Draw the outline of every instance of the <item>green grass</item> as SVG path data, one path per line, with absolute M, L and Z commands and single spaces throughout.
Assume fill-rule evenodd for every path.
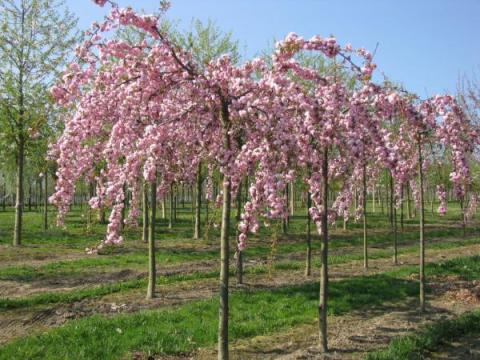
M 116 359 L 134 351 L 146 353 L 189 353 L 200 347 L 212 346 L 216 340 L 218 300 L 214 298 L 206 300 L 195 301 L 171 309 L 153 310 L 132 314 L 126 314 L 113 317 L 95 316 L 72 321 L 63 327 L 18 339 L 0 349 L 0 359 L 20 358 L 37 359 L 63 359 L 67 358 L 86 359 L 96 358 L 109 359 Z M 266 334 L 303 323 L 312 323 L 316 320 L 318 299 L 318 283 L 310 283 L 299 286 L 288 286 L 272 290 L 249 291 L 241 290 L 230 295 L 231 311 L 230 336 L 232 340 Z M 401 301 L 418 294 L 418 283 L 405 277 L 415 271 L 417 267 L 411 266 L 405 269 L 394 270 L 383 274 L 359 277 L 330 283 L 329 314 L 338 315 L 367 306 L 371 307 L 380 306 L 386 301 Z M 471 280 L 480 278 L 480 257 L 460 258 L 437 264 L 428 264 L 427 275 L 438 275 L 457 274 L 461 268 L 468 269 L 468 276 Z
M 465 335 L 480 332 L 480 310 L 476 310 L 454 319 L 435 322 L 416 332 L 393 340 L 386 349 L 367 354 L 365 360 L 418 360 L 425 359 L 429 352 L 438 350 L 438 347 L 449 341 L 455 340 Z
M 113 284 L 106 284 L 98 286 L 72 290 L 67 292 L 47 292 L 37 295 L 33 295 L 26 298 L 0 298 L 0 310 L 5 309 L 23 308 L 37 305 L 61 303 L 70 303 L 82 300 L 88 298 L 94 298 L 104 296 L 110 294 L 146 287 L 146 279 L 120 281 Z M 194 272 L 187 274 L 178 274 L 167 276 L 161 276 L 157 277 L 157 284 L 162 285 L 173 284 L 177 282 L 186 281 L 191 281 L 214 278 L 218 275 L 218 271 L 209 271 L 205 272 Z M 260 265 L 249 267 L 245 269 L 245 274 L 262 274 L 266 273 L 270 270 L 300 270 L 304 268 L 304 261 L 290 261 L 286 262 L 274 262 L 271 266 L 267 265 Z M 9 279 L 23 277 L 29 278 L 35 276 L 35 268 L 27 269 L 26 273 L 22 273 L 24 267 L 18 268 L 8 268 L 0 270 L 0 279 L 4 277 Z M 441 249 L 447 249 L 474 244 L 480 243 L 480 239 L 470 239 L 466 240 L 431 244 L 430 248 Z M 363 255 L 359 254 L 345 254 L 347 255 L 329 256 L 329 265 L 340 264 L 363 259 Z M 370 254 L 370 259 L 376 259 L 387 258 L 391 256 L 391 252 L 383 250 Z M 401 270 L 397 270 L 398 276 L 406 276 L 416 271 L 416 267 L 409 267 Z M 418 251 L 418 247 L 414 246 L 404 248 L 399 250 L 399 254 L 412 253 Z M 455 269 L 458 269 L 459 274 L 463 272 L 466 264 L 455 265 Z M 434 268 L 443 269 L 441 265 L 429 264 L 427 270 Z M 313 262 L 313 266 L 317 267 L 321 265 L 317 258 Z M 57 263 L 46 265 L 47 269 L 52 265 L 54 269 Z M 471 265 L 470 269 L 475 268 Z M 72 262 L 66 262 L 67 265 Z M 231 273 L 233 276 L 233 268 Z
M 198 300 L 175 308 L 121 315 L 113 317 L 95 316 L 73 321 L 63 327 L 55 329 L 43 334 L 37 334 L 13 341 L 0 349 L 0 359 L 22 358 L 35 359 L 117 359 L 133 351 L 140 351 L 146 353 L 189 353 L 200 347 L 212 346 L 216 342 L 217 330 L 218 299 Z M 318 297 L 318 283 L 298 286 L 289 286 L 274 290 L 250 291 L 238 291 L 231 295 L 230 339 L 237 339 L 270 333 L 304 323 L 312 323 L 316 320 Z M 418 289 L 417 284 L 411 281 L 393 278 L 387 275 L 376 275 L 356 278 L 332 283 L 330 289 L 329 313 L 337 315 L 366 306 L 379 306 L 386 301 L 400 301 L 417 293 Z
M 13 299 L 5 298 L 0 298 L 0 309 L 8 309 L 23 308 L 38 305 L 61 303 L 70 303 L 82 300 L 88 298 L 94 298 L 129 290 L 142 288 L 147 286 L 147 279 L 139 279 L 137 280 L 130 280 L 124 281 L 92 287 L 78 289 L 66 292 L 47 292 L 37 295 L 30 296 L 25 298 L 17 298 Z M 212 271 L 210 272 L 195 272 L 188 274 L 178 274 L 167 276 L 157 276 L 157 285 L 166 285 L 178 282 L 214 278 L 218 276 L 218 271 Z
M 480 256 L 475 255 L 468 257 L 460 257 L 446 261 L 437 263 L 428 263 L 425 268 L 426 276 L 435 276 L 456 275 L 465 280 L 471 281 L 480 279 Z M 394 270 L 393 274 L 397 277 L 407 277 L 418 272 L 418 267 L 411 266 Z
M 24 265 L 0 268 L 0 279 L 26 282 L 50 277 L 73 278 L 81 278 L 89 274 L 127 268 L 144 269 L 148 263 L 147 252 L 144 244 L 138 244 L 139 229 L 128 229 L 125 246 L 111 250 L 103 255 L 66 261 L 58 261 L 39 266 Z M 25 237 L 28 247 L 20 249 L 5 248 L 4 255 L 0 254 L 0 260 L 7 258 L 20 259 L 23 251 L 27 251 L 23 256 L 28 259 L 53 253 L 58 254 L 74 251 L 77 256 L 85 246 L 93 244 L 103 237 L 105 227 L 96 223 L 90 231 L 86 231 L 85 220 L 82 216 L 83 212 L 78 208 L 74 208 L 67 218 L 68 230 L 53 228 L 44 233 L 36 228 L 40 224 L 41 214 L 32 212 L 26 214 Z M 191 224 L 188 220 L 189 210 L 181 209 L 175 230 L 165 229 L 165 221 L 162 220 L 157 234 L 159 247 L 156 254 L 158 264 L 174 264 L 202 260 L 216 259 L 218 255 L 218 241 L 204 248 L 209 241 L 193 241 L 189 238 L 180 238 L 191 230 Z M 298 215 L 291 218 L 288 236 L 280 236 L 276 246 L 272 249 L 271 242 L 272 232 L 262 228 L 259 235 L 252 236 L 252 245 L 245 250 L 245 258 L 266 257 L 273 253 L 280 255 L 305 252 L 305 218 Z M 369 215 L 369 226 L 376 231 L 369 232 L 369 245 L 372 249 L 391 245 L 392 236 L 388 228 L 386 216 L 377 213 Z M 330 248 L 334 249 L 349 246 L 361 246 L 363 239 L 357 224 L 351 224 L 348 233 L 339 230 L 331 232 Z M 427 228 L 427 239 L 457 236 L 461 233 L 460 227 L 445 227 L 452 220 L 437 217 L 439 227 Z M 417 228 L 409 224 L 415 220 L 408 220 L 405 233 L 399 235 L 399 246 L 403 246 L 416 240 L 418 236 Z M 388 250 L 379 250 L 371 253 L 372 258 L 388 257 Z M 0 220 L 13 218 L 13 212 L 0 213 Z M 7 221 L 0 222 L 0 233 L 10 225 Z M 320 242 L 314 237 L 312 245 L 314 250 L 318 249 Z M 469 227 L 468 234 L 475 234 L 475 228 Z M 6 241 L 8 237 L 0 237 L 0 243 Z M 359 259 L 360 255 L 356 254 L 351 259 Z M 180 241 L 184 244 L 181 248 L 177 246 Z M 451 216 L 456 217 L 455 210 Z

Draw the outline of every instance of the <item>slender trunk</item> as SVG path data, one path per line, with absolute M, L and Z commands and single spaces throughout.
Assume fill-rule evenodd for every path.
M 407 195 L 407 215 L 408 219 L 412 219 L 411 206 L 410 187 L 408 181 L 406 185 Z
M 400 224 L 402 236 L 402 240 L 403 239 L 404 229 L 404 189 L 405 187 L 403 183 L 401 186 L 401 198 L 400 217 Z
M 382 215 L 384 215 L 385 211 L 384 206 L 384 197 L 382 193 L 381 189 L 379 189 L 379 198 L 380 202 L 381 210 Z
M 311 260 L 312 256 L 311 237 L 311 217 L 309 211 L 311 207 L 311 195 L 309 191 L 307 194 L 307 208 L 306 212 L 307 216 L 307 239 L 306 237 L 307 242 L 306 263 L 305 272 L 305 276 L 308 276 L 307 277 L 311 275 Z
M 285 189 L 285 205 L 287 209 L 285 213 L 285 215 L 282 219 L 282 232 L 285 236 L 287 234 L 288 230 L 288 197 L 289 199 L 288 193 L 289 195 L 288 188 L 288 184 Z
M 23 192 L 24 172 L 24 154 L 25 150 L 24 137 L 20 133 L 17 154 L 16 165 L 17 167 L 16 172 L 16 191 L 15 214 L 15 222 L 14 229 L 13 246 L 20 246 L 21 244 L 22 233 L 23 213 L 24 191 Z
M 419 137 L 418 142 L 418 152 L 419 174 L 419 181 L 420 210 L 420 267 L 419 271 L 420 271 L 419 277 L 420 281 L 420 310 L 423 312 L 425 309 L 425 254 L 424 231 L 424 196 L 423 161 L 421 141 Z
M 182 182 L 181 193 L 181 203 L 183 210 L 185 207 L 185 188 L 183 183 Z
M 398 264 L 398 260 L 397 231 L 397 230 L 396 208 L 394 204 L 395 199 L 394 192 L 394 182 L 393 177 L 390 173 L 390 219 L 391 227 L 393 234 L 393 248 L 394 252 L 393 257 L 393 262 L 396 266 Z
M 148 242 L 149 224 L 149 216 L 148 195 L 148 186 L 146 182 L 144 182 L 143 187 L 143 207 L 142 212 L 143 216 L 142 233 L 142 241 L 146 243 Z
M 376 203 L 375 205 L 376 197 L 376 188 L 374 184 L 373 188 L 372 197 L 372 213 L 375 213 L 376 211 Z
M 219 318 L 218 345 L 218 360 L 228 360 L 229 356 L 228 347 L 228 341 L 229 293 L 229 235 L 231 204 L 231 181 L 228 175 L 224 175 L 223 182 L 223 203 L 220 240 L 221 255 L 220 274 L 220 295 Z M 222 98 L 221 116 L 221 120 L 224 133 L 223 134 L 224 149 L 228 152 L 231 148 L 229 131 L 230 125 L 228 102 Z
M 205 200 L 205 224 L 208 224 L 209 220 L 209 200 L 207 197 Z M 208 225 L 207 228 L 208 230 Z
M 174 207 L 174 201 L 173 186 L 173 182 L 170 186 L 169 201 L 169 219 L 168 228 L 171 229 L 172 229 L 173 225 Z
M 29 182 L 29 188 L 28 205 L 28 211 L 31 212 L 32 210 L 32 185 L 30 180 Z
M 196 194 L 195 215 L 195 222 L 194 235 L 194 239 L 200 239 L 201 225 L 201 203 L 202 187 L 201 166 L 201 162 L 200 164 L 199 162 L 197 171 L 196 188 Z
M 156 274 L 155 243 L 155 234 L 156 212 L 156 188 L 157 190 L 156 180 L 151 183 L 150 188 L 150 218 L 148 232 L 149 264 L 149 272 L 147 293 L 146 298 L 151 299 L 155 297 Z
M 5 213 L 6 209 L 6 182 L 4 182 L 2 189 L 2 209 Z
M 323 210 L 321 220 L 322 239 L 321 248 L 321 272 L 319 296 L 319 331 L 321 351 L 328 352 L 327 333 L 327 310 L 328 288 L 328 208 L 328 150 L 326 147 L 323 154 L 322 171 L 322 200 Z
M 238 284 L 243 284 L 243 252 L 240 248 L 239 237 L 240 233 L 238 229 L 238 225 L 241 219 L 241 204 L 242 206 L 241 197 L 241 192 L 242 186 L 241 182 L 238 187 L 236 198 L 236 207 L 237 205 L 236 214 L 236 223 L 237 227 L 236 236 L 237 240 L 236 259 L 236 275 Z
M 364 255 L 364 269 L 368 269 L 368 250 L 367 227 L 367 189 L 366 168 L 366 164 L 364 164 L 363 167 L 363 172 L 362 177 L 363 187 L 362 192 L 363 190 L 363 233 L 364 247 L 363 251 Z
M 161 205 L 161 209 L 162 213 L 161 215 L 162 219 L 166 219 L 166 199 L 165 195 L 162 196 Z
M 178 186 L 175 186 L 174 191 L 174 215 L 173 217 L 175 224 L 177 220 L 177 212 L 179 201 L 179 195 Z
M 44 181 L 44 204 L 43 229 L 45 232 L 48 228 L 48 174 L 49 173 L 45 172 Z
M 295 212 L 295 183 L 293 180 L 290 184 L 290 215 L 293 216 L 294 216 Z

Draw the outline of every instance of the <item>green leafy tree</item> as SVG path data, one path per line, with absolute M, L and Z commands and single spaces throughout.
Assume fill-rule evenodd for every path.
M 16 170 L 16 184 L 15 219 L 13 245 L 17 246 L 21 244 L 23 207 L 24 201 L 24 181 L 25 159 L 28 148 L 32 140 L 38 136 L 38 130 L 35 123 L 39 121 L 39 105 L 44 104 L 40 99 L 47 97 L 47 89 L 58 74 L 68 57 L 70 52 L 78 37 L 75 30 L 77 23 L 76 17 L 68 11 L 63 0 L 0 0 L 0 108 L 1 106 L 0 131 L 2 140 L 13 145 L 11 152 L 14 158 Z M 48 122 L 43 123 L 47 126 Z

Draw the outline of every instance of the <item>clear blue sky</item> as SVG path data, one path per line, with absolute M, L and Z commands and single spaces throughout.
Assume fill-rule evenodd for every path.
M 249 59 L 271 44 L 273 38 L 281 39 L 289 32 L 295 32 L 305 37 L 317 34 L 324 36 L 334 35 L 342 45 L 348 41 L 355 47 L 364 47 L 373 51 L 378 41 L 379 45 L 375 59 L 381 71 L 394 81 L 403 83 L 409 90 L 417 92 L 422 97 L 436 93 L 455 91 L 459 74 L 480 72 L 480 0 L 171 0 L 172 6 L 168 13 L 168 18 L 179 20 L 181 28 L 188 28 L 192 17 L 203 20 L 212 19 L 225 31 L 232 31 L 234 36 L 245 49 L 242 54 Z M 80 17 L 80 28 L 85 29 L 92 21 L 101 20 L 106 11 L 96 6 L 90 0 L 67 0 L 68 7 Z M 159 0 L 117 0 L 121 6 L 130 6 L 150 12 L 157 8 Z

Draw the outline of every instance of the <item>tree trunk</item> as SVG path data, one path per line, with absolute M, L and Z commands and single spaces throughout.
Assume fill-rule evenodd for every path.
M 363 233 L 364 247 L 363 251 L 364 255 L 364 269 L 368 269 L 368 250 L 367 227 L 367 213 L 366 215 L 367 209 L 367 187 L 366 168 L 366 164 L 363 165 L 362 183 L 363 189 L 362 188 L 363 194 Z
M 406 186 L 407 194 L 407 215 L 408 219 L 412 219 L 411 206 L 410 188 L 410 186 L 408 182 L 407 182 Z
M 423 174 L 423 161 L 421 141 L 419 137 L 418 142 L 418 152 L 419 174 L 420 190 L 419 188 L 420 204 L 420 267 L 419 271 L 420 271 L 419 277 L 420 281 L 420 310 L 423 312 L 425 309 L 425 254 L 424 231 L 424 188 L 423 181 L 424 183 Z
M 30 180 L 29 182 L 29 188 L 28 205 L 28 211 L 31 212 L 32 210 L 32 185 Z
M 320 347 L 323 352 L 328 352 L 327 333 L 327 310 L 328 288 L 328 219 L 328 150 L 326 147 L 323 154 L 322 171 L 322 199 L 323 211 L 321 219 L 322 240 L 321 245 L 321 273 L 319 295 L 319 325 Z
M 305 272 L 305 276 L 311 276 L 311 259 L 312 255 L 311 238 L 311 217 L 309 211 L 311 207 L 311 196 L 310 192 L 307 192 L 307 207 L 306 211 L 307 217 L 307 236 L 306 238 L 307 242 L 306 263 Z
M 295 212 L 295 181 L 292 181 L 290 184 L 290 215 L 293 216 L 294 216 Z
M 48 228 L 48 174 L 49 173 L 45 172 L 44 181 L 44 204 L 43 229 L 45 232 Z
M 239 245 L 239 237 L 240 233 L 238 229 L 238 225 L 241 220 L 241 204 L 242 206 L 241 198 L 241 194 L 242 184 L 240 181 L 238 188 L 236 198 L 236 207 L 237 205 L 236 214 L 236 222 L 237 228 L 236 235 L 237 239 L 236 262 L 236 275 L 238 284 L 243 284 L 243 253 Z
M 155 245 L 155 234 L 156 212 L 156 188 L 157 190 L 156 180 L 151 183 L 150 188 L 150 218 L 148 232 L 149 263 L 149 272 L 147 294 L 146 298 L 151 299 L 155 297 L 156 273 Z
M 405 187 L 403 183 L 401 186 L 401 198 L 400 217 L 400 223 L 402 238 L 403 240 L 404 228 L 404 191 Z
M 170 186 L 169 199 L 169 219 L 168 228 L 171 229 L 172 229 L 173 225 L 174 207 L 174 201 L 173 186 L 173 182 Z
M 379 199 L 381 208 L 381 212 L 383 216 L 385 212 L 384 205 L 384 197 L 382 193 L 381 189 L 379 189 Z
M 195 222 L 194 235 L 194 239 L 200 239 L 201 225 L 201 207 L 202 187 L 201 162 L 200 164 L 199 162 L 197 171 L 196 188 L 196 193 L 195 216 Z
M 284 192 L 285 196 L 285 200 L 286 212 L 285 216 L 282 219 L 282 232 L 285 236 L 288 232 L 288 202 L 289 204 L 288 198 L 289 200 L 288 183 L 287 185 Z
M 179 200 L 179 195 L 178 186 L 175 186 L 174 189 L 174 199 L 173 203 L 174 207 L 173 212 L 173 218 L 175 224 L 177 220 L 177 211 Z
M 224 175 L 223 180 L 223 203 L 220 240 L 221 253 L 220 276 L 220 295 L 219 318 L 218 345 L 218 360 L 228 360 L 229 356 L 228 347 L 228 341 L 229 293 L 229 235 L 231 204 L 231 181 L 228 175 Z M 223 130 L 223 136 L 224 148 L 227 152 L 231 149 L 229 132 L 230 124 L 228 102 L 222 98 L 221 119 Z
M 375 213 L 376 211 L 376 203 L 375 205 L 376 197 L 376 188 L 374 184 L 373 188 L 372 197 L 372 213 Z
M 146 182 L 144 182 L 143 187 L 143 207 L 142 212 L 143 216 L 142 233 L 142 241 L 146 243 L 148 242 L 149 230 L 149 216 L 148 195 L 148 186 Z
M 396 208 L 394 204 L 395 199 L 394 192 L 394 182 L 393 177 L 390 173 L 390 219 L 391 227 L 393 234 L 394 242 L 393 246 L 394 250 L 393 258 L 393 262 L 396 266 L 398 264 L 398 260 L 397 231 L 397 230 Z
M 25 147 L 23 134 L 20 134 L 19 139 L 17 154 L 16 165 L 17 169 L 16 170 L 16 192 L 15 215 L 15 222 L 14 229 L 13 246 L 20 246 L 21 244 L 22 233 L 23 213 L 24 191 L 23 192 L 24 172 L 24 167 Z
M 2 209 L 5 213 L 6 209 L 6 182 L 4 181 L 2 189 Z

